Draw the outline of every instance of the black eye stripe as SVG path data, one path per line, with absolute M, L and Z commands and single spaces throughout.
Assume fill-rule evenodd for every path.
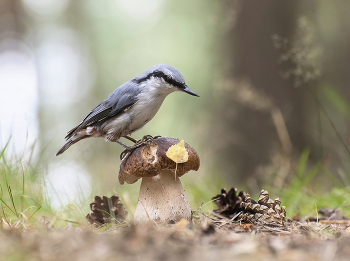
M 138 79 L 134 79 L 137 83 L 141 83 L 151 78 L 152 77 L 156 77 L 164 79 L 166 82 L 170 84 L 179 88 L 184 89 L 185 87 L 185 83 L 183 82 L 179 82 L 170 77 L 167 76 L 167 75 L 160 71 L 156 71 L 152 73 L 143 78 Z

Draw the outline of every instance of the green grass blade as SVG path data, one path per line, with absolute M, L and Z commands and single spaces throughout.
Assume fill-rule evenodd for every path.
M 16 216 L 18 216 L 18 215 L 14 202 L 11 188 L 8 184 L 8 181 L 5 167 L 3 168 L 5 179 L 6 185 L 8 192 L 9 195 L 13 206 L 14 210 L 10 210 L 13 212 L 14 211 Z
M 25 176 L 23 164 L 22 165 L 22 196 L 24 196 L 25 192 Z M 24 200 L 21 196 L 21 210 L 23 213 L 23 200 Z
M 40 210 L 42 206 L 39 206 L 28 219 L 29 220 Z
M 322 168 L 324 172 L 329 179 L 338 186 L 340 186 L 340 187 L 344 185 L 344 184 L 335 177 L 327 168 L 324 167 Z M 346 183 L 345 185 L 347 185 Z
M 305 148 L 302 153 L 300 157 L 296 171 L 296 174 L 300 179 L 305 171 L 306 167 L 310 152 L 310 150 L 309 148 Z
M 1 208 L 3 213 L 3 219 L 5 219 L 5 220 L 10 227 L 10 224 L 7 219 L 7 217 L 4 210 L 3 206 L 1 204 Z
M 308 185 L 317 174 L 321 171 L 323 167 L 321 163 L 318 163 L 308 171 L 305 175 L 305 176 L 302 181 L 302 186 L 304 187 Z
M 341 177 L 341 178 L 343 182 L 346 186 L 350 187 L 350 181 L 348 177 L 348 175 L 346 172 L 345 174 L 343 170 L 339 170 L 338 172 L 340 177 Z
M 0 200 L 15 216 L 16 214 L 7 204 L 1 197 Z
M 321 89 L 322 91 L 323 96 L 329 100 L 332 104 L 333 106 L 337 108 L 337 110 L 345 116 L 348 117 L 350 116 L 350 105 L 348 101 L 344 98 L 344 95 L 343 95 L 336 90 L 337 89 L 332 86 L 328 85 L 323 85 Z
M 11 135 L 5 146 L 3 150 L 1 151 L 0 156 L 0 161 L 4 155 L 5 152 L 9 144 L 12 137 Z
M 31 197 L 30 196 L 22 195 L 21 197 L 30 199 L 32 201 L 38 206 L 40 206 L 40 204 L 35 200 Z
M 37 205 L 37 208 L 34 212 L 28 219 L 29 220 L 31 220 L 29 219 L 35 215 L 33 214 L 36 214 L 42 207 L 38 202 L 31 197 L 29 196 L 22 195 L 21 197 L 30 199 L 32 201 Z M 32 207 L 34 207 L 33 205 Z
M 18 214 L 14 201 L 12 191 L 11 186 L 8 186 L 8 189 L 10 197 L 14 210 L 16 214 L 17 217 L 18 215 Z
M 24 172 L 23 163 L 22 166 L 22 195 L 26 194 L 25 193 L 25 179 Z
M 29 163 L 27 164 L 31 164 L 33 157 L 35 149 L 37 142 L 37 140 L 35 140 L 32 145 L 30 149 L 30 153 L 29 158 L 27 162 Z

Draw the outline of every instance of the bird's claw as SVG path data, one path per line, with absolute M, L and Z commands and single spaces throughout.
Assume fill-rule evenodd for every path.
M 136 144 L 140 144 L 144 145 L 144 144 L 148 143 L 148 142 L 158 138 L 162 136 L 158 136 L 160 135 L 154 137 L 150 135 L 146 135 L 144 136 L 143 137 L 143 138 L 137 141 Z
M 144 135 L 142 139 L 138 140 L 134 145 L 127 148 L 120 154 L 120 161 L 121 159 L 120 167 L 120 171 L 125 174 L 127 174 L 123 169 L 123 165 L 127 162 L 128 158 L 133 152 L 136 149 L 142 146 L 147 144 L 151 141 L 160 137 L 159 135 L 154 137 L 153 137 L 150 135 Z
M 124 171 L 123 166 L 125 162 L 126 162 L 128 158 L 131 154 L 134 151 L 128 151 L 124 150 L 120 156 L 121 157 L 120 170 L 123 174 L 128 174 Z
M 126 148 L 125 149 L 120 155 L 120 160 L 123 160 L 128 153 L 131 153 L 127 156 L 130 156 L 133 151 L 138 148 L 149 143 L 151 141 L 160 137 L 159 135 L 154 137 L 153 137 L 150 135 L 144 135 L 142 139 L 138 140 L 134 145 Z

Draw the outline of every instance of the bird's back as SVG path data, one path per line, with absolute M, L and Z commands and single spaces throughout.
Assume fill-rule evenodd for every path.
M 138 86 L 134 83 L 130 81 L 120 86 L 116 89 L 102 102 L 98 105 L 85 117 L 81 123 L 68 132 L 66 139 L 70 138 L 78 132 L 90 126 L 100 126 L 124 112 L 124 110 L 135 104 L 137 101 L 137 95 L 134 94 L 137 93 Z

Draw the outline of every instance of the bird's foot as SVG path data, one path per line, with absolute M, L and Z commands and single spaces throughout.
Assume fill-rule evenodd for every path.
M 160 135 L 154 137 L 150 135 L 146 135 L 144 136 L 143 137 L 143 138 L 139 140 L 134 144 L 136 145 L 140 145 L 137 147 L 139 147 L 148 143 L 151 141 L 153 141 L 153 140 L 158 138 L 162 136 L 158 136 Z
M 122 161 L 126 156 L 130 156 L 130 154 L 136 149 L 142 146 L 147 144 L 151 141 L 160 137 L 162 136 L 157 136 L 153 137 L 150 135 L 144 135 L 143 138 L 135 142 L 136 143 L 132 146 L 128 146 L 124 144 L 123 143 L 123 147 L 126 149 L 121 153 L 120 158 Z
M 126 136 L 122 136 L 125 138 L 133 142 L 133 143 L 137 143 L 137 140 L 127 135 Z
M 156 139 L 162 136 L 157 136 L 153 137 L 150 135 L 144 135 L 142 139 L 138 140 L 133 146 L 122 146 L 126 149 L 121 153 L 120 157 L 121 161 L 120 166 L 120 171 L 125 174 L 126 174 L 123 169 L 124 164 L 126 163 L 129 157 L 135 149 L 147 144 L 155 139 Z

